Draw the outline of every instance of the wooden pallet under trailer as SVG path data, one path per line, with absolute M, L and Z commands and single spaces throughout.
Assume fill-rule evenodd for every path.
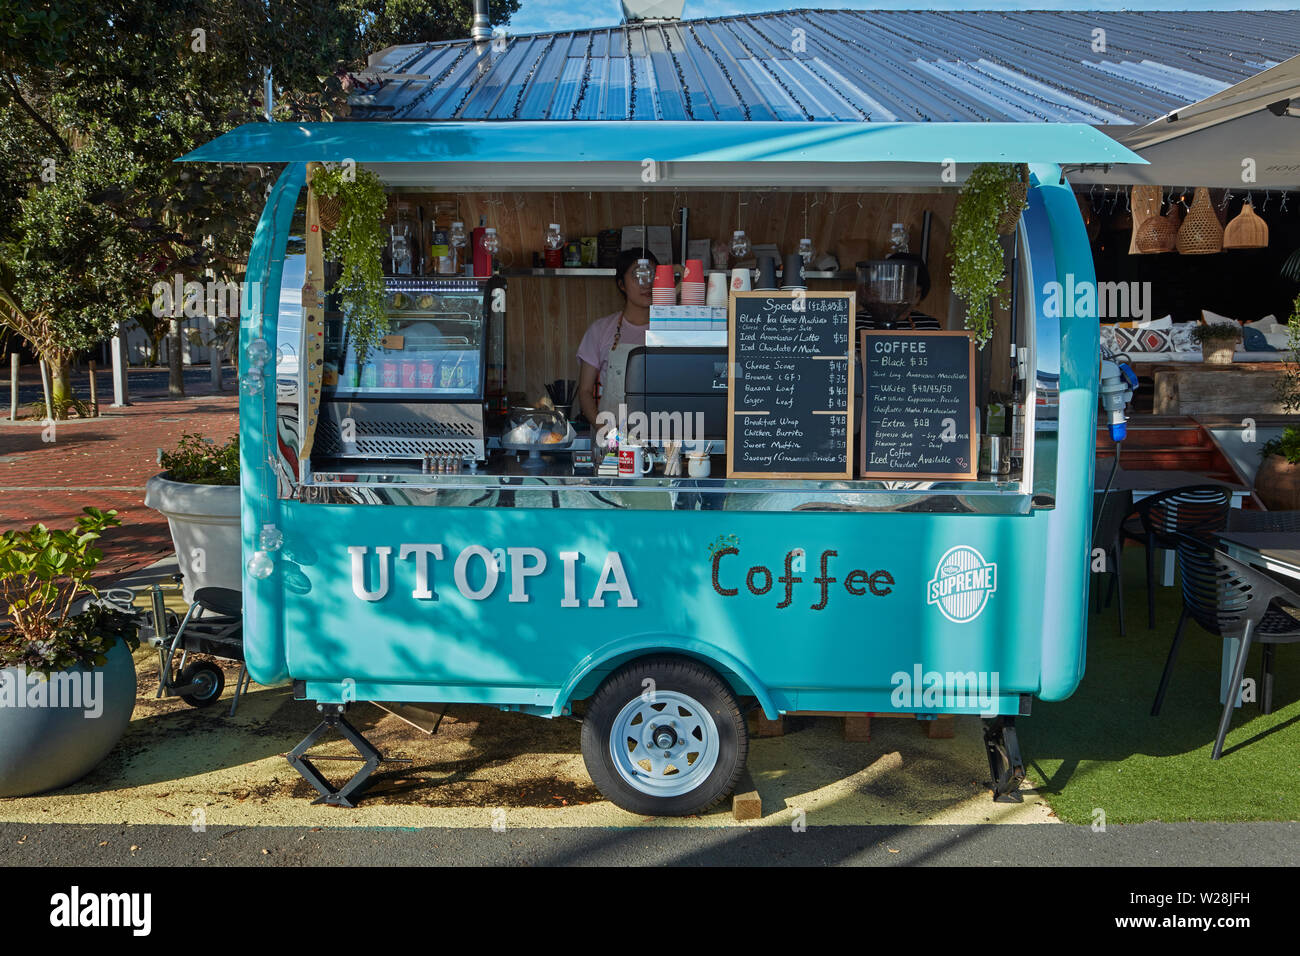
M 954 736 L 952 714 L 924 717 L 912 713 L 890 712 L 859 712 L 801 711 L 789 712 L 773 720 L 767 719 L 759 710 L 748 716 L 751 735 L 757 737 L 770 737 L 783 736 L 785 732 L 785 718 L 790 717 L 832 717 L 843 718 L 843 739 L 850 742 L 865 742 L 871 740 L 871 721 L 872 717 L 887 718 L 913 718 L 922 724 L 927 737 L 931 739 L 948 739 Z
M 954 737 L 953 714 L 922 718 L 915 714 L 892 712 L 861 712 L 853 713 L 822 711 L 799 711 L 786 713 L 771 721 L 757 709 L 748 716 L 750 735 L 758 738 L 784 736 L 786 717 L 835 717 L 843 719 L 843 739 L 849 742 L 868 742 L 871 738 L 871 721 L 873 717 L 888 718 L 915 718 L 930 739 L 949 739 Z M 747 770 L 733 796 L 732 810 L 734 819 L 741 821 L 762 819 L 762 799 Z
M 1020 786 L 1025 776 L 1024 762 L 1020 752 L 1014 716 L 1000 716 L 984 720 L 984 743 L 989 761 L 991 780 L 990 784 L 994 802 L 1021 803 Z M 923 718 L 914 714 L 890 712 L 852 713 L 811 711 L 791 712 L 774 721 L 766 719 L 759 710 L 748 716 L 751 736 L 780 736 L 784 734 L 784 716 L 829 716 L 844 717 L 844 739 L 851 741 L 870 740 L 870 718 L 875 717 L 915 717 L 931 739 L 953 738 L 954 734 L 953 714 Z M 741 821 L 762 819 L 762 798 L 747 769 L 734 791 L 732 810 L 734 819 Z M 884 755 L 878 762 L 886 770 L 896 770 L 901 765 L 898 754 Z

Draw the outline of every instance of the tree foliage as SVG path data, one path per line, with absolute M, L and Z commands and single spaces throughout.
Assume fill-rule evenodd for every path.
M 142 312 L 152 282 L 182 273 L 188 278 L 242 279 L 254 226 L 277 168 L 179 164 L 173 160 L 238 125 L 262 119 L 265 68 L 273 72 L 276 121 L 327 121 L 347 116 L 347 92 L 369 55 L 387 46 L 467 36 L 472 18 L 469 0 L 0 0 L 0 289 L 5 303 L 0 321 L 27 336 L 12 320 L 16 314 L 46 316 L 63 356 L 103 338 L 113 323 Z M 492 0 L 493 23 L 503 23 L 519 6 L 518 0 Z M 56 176 L 41 178 L 52 158 Z

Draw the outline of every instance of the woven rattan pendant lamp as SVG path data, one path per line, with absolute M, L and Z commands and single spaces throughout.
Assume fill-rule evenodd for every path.
M 1216 215 L 1211 202 L 1208 187 L 1197 187 L 1189 213 L 1178 232 L 1176 244 L 1177 251 L 1181 254 L 1188 255 L 1210 254 L 1220 252 L 1223 247 L 1223 228 Z
M 1181 221 L 1181 206 L 1175 201 L 1171 201 L 1169 211 L 1163 216 L 1157 215 L 1147 218 L 1137 230 L 1136 244 L 1138 251 L 1143 254 L 1167 253 L 1174 250 Z
M 1246 202 L 1237 216 L 1224 228 L 1223 249 L 1251 249 L 1267 247 L 1269 240 L 1269 227 L 1254 211 L 1253 206 L 1250 202 Z
M 1146 222 L 1153 218 L 1159 219 L 1162 202 L 1162 190 L 1161 186 L 1141 184 L 1133 187 L 1131 193 L 1132 230 L 1129 254 L 1138 254 L 1142 252 L 1138 245 L 1139 234 Z

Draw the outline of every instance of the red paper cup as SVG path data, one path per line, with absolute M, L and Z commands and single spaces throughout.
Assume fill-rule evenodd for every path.
M 683 283 L 704 283 L 704 272 L 702 260 L 694 259 L 686 259 L 685 265 L 682 279 Z
M 672 265 L 657 265 L 653 288 L 658 289 L 674 289 L 676 284 Z

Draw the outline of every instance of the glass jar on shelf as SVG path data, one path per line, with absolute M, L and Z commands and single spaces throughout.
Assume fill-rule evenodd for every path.
M 393 275 L 412 275 L 414 270 L 415 245 L 418 229 L 415 222 L 412 218 L 409 203 L 399 202 L 396 208 L 396 215 L 394 221 L 390 226 L 390 261 Z

